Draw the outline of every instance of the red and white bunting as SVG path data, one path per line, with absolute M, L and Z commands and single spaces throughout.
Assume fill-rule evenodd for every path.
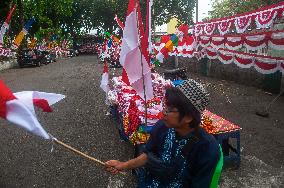
M 224 48 L 225 38 L 221 36 L 219 37 L 212 37 L 211 42 L 211 46 L 215 48 L 215 49 Z
M 198 36 L 204 33 L 203 32 L 204 25 L 196 25 L 194 30 L 195 36 Z
M 207 57 L 210 59 L 217 59 L 218 58 L 218 54 L 216 49 L 212 48 L 208 48 L 206 49 Z
M 235 54 L 235 58 L 234 62 L 238 67 L 245 68 L 249 68 L 253 66 L 254 61 L 254 57 L 248 55 L 240 54 Z
M 268 42 L 269 47 L 277 50 L 284 50 L 284 31 L 279 31 L 281 32 L 272 33 L 271 36 L 270 40 Z
M 272 25 L 270 24 L 272 24 L 274 20 L 277 15 L 277 11 L 274 9 L 270 9 L 272 10 L 269 10 L 258 13 L 258 15 L 257 15 L 255 20 L 258 28 L 266 28 L 270 26 Z
M 235 20 L 235 26 L 237 33 L 244 33 L 246 30 L 251 24 L 252 20 L 252 16 L 246 16 L 242 17 L 237 17 Z
M 220 34 L 223 35 L 227 34 L 229 32 L 232 25 L 232 21 L 234 20 L 227 20 L 223 21 L 219 23 L 218 24 L 218 29 Z
M 267 39 L 265 34 L 260 34 L 262 35 L 257 35 L 245 36 L 245 40 L 244 43 L 245 47 L 249 50 L 256 50 L 261 49 L 265 47 L 266 47 L 267 41 Z
M 226 41 L 225 46 L 230 50 L 236 50 L 242 48 L 242 37 L 226 37 Z
M 276 17 L 277 16 L 281 17 L 283 13 L 284 9 L 284 2 L 279 2 L 279 3 L 266 7 L 260 8 L 260 9 L 241 14 L 230 17 L 212 20 L 208 22 L 200 22 L 196 23 L 194 29 L 196 37 L 204 33 L 211 35 L 214 31 L 217 25 L 218 30 L 221 35 L 227 34 L 230 30 L 230 28 L 234 26 L 234 28 L 236 28 L 237 33 L 244 33 L 249 26 L 255 21 L 258 27 L 261 28 L 266 28 L 272 25 L 273 22 Z
M 223 63 L 226 64 L 230 64 L 231 60 L 232 61 L 238 66 L 242 68 L 249 68 L 253 66 L 259 73 L 265 74 L 269 74 L 277 72 L 279 69 L 283 74 L 284 70 L 284 59 L 275 57 L 258 55 L 254 54 L 245 53 L 239 52 L 222 49 L 220 50 L 218 55 L 219 55 L 218 59 Z
M 197 39 L 197 43 L 201 45 L 200 46 L 204 47 L 208 47 L 210 44 L 213 48 L 218 49 L 223 48 L 225 47 L 230 50 L 236 50 L 242 48 L 240 47 L 245 47 L 249 50 L 253 50 L 253 51 L 262 49 L 268 47 L 278 50 L 284 50 L 284 30 L 279 30 L 281 31 L 272 31 L 264 32 L 253 34 L 228 35 L 223 36 L 219 35 L 211 35 L 213 36 L 205 35 L 200 35 Z
M 204 28 L 204 31 L 206 35 L 212 35 L 215 29 L 216 25 L 215 23 L 208 23 L 210 24 L 206 24 Z
M 224 64 L 231 64 L 233 62 L 234 58 L 234 54 L 228 51 L 223 50 L 219 50 L 219 54 L 218 59 Z
M 200 44 L 202 47 L 206 47 L 210 45 L 210 38 L 212 37 L 206 36 L 202 35 L 204 36 L 200 36 Z
M 257 71 L 263 74 L 269 74 L 274 73 L 279 70 L 278 63 L 279 62 L 275 59 L 267 58 L 257 57 L 255 58 L 255 62 L 254 66 Z

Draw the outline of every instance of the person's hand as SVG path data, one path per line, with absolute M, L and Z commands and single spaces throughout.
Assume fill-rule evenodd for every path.
M 121 162 L 117 160 L 109 160 L 111 161 L 107 161 L 105 164 L 106 166 L 106 170 L 114 174 L 116 174 L 125 169 L 125 167 L 124 162 Z

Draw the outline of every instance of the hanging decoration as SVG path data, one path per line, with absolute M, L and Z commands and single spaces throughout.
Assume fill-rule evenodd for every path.
M 275 32 L 271 33 L 270 38 L 270 40 L 268 40 L 268 46 L 273 49 L 280 50 L 284 50 L 284 31 L 278 31 L 280 32 Z
M 210 59 L 217 59 L 218 58 L 218 54 L 216 50 L 213 48 L 206 48 L 207 57 Z
M 224 49 L 220 49 L 218 50 L 211 47 L 207 47 L 209 48 L 204 48 L 200 51 L 199 52 L 195 52 L 195 56 L 199 59 L 207 56 L 210 59 L 217 59 L 223 63 L 224 64 L 228 64 L 235 63 L 238 67 L 245 68 L 249 68 L 253 67 L 260 73 L 265 74 L 269 74 L 274 73 L 280 70 L 283 74 L 284 72 L 284 58 L 273 57 L 269 56 L 258 55 L 254 54 L 246 53 L 235 51 Z
M 239 17 L 235 19 L 235 26 L 237 33 L 244 33 L 251 24 L 252 22 L 252 16 L 242 16 L 244 17 Z
M 274 20 L 277 16 L 280 17 L 282 16 L 284 9 L 284 2 L 279 2 L 279 3 L 266 7 L 253 11 L 241 14 L 235 15 L 235 16 L 218 19 L 207 21 L 209 22 L 199 22 L 195 24 L 194 30 L 195 36 L 198 36 L 204 34 L 208 35 L 212 35 L 216 29 L 217 27 L 220 34 L 220 35 L 224 35 L 228 33 L 231 29 L 236 29 L 237 33 L 244 33 L 249 26 L 254 22 L 255 22 L 259 29 L 260 28 L 266 28 L 271 26 Z
M 206 35 L 212 35 L 215 29 L 216 25 L 214 24 L 207 24 L 205 27 L 204 31 Z
M 232 63 L 234 59 L 233 58 L 233 53 L 232 53 L 229 51 L 221 50 L 220 48 L 218 58 L 223 64 L 230 64 Z
M 251 35 L 245 36 L 244 42 L 244 46 L 249 50 L 258 50 L 263 48 L 267 46 L 267 41 L 269 36 L 266 37 L 266 34 L 254 34 L 256 35 Z
M 211 46 L 217 49 L 222 48 L 224 48 L 225 40 L 225 38 L 221 36 L 217 37 L 219 36 L 214 37 L 213 35 L 211 41 Z
M 262 12 L 258 13 L 255 19 L 257 27 L 260 28 L 265 28 L 270 26 L 273 22 L 273 21 L 277 15 L 278 11 L 274 9 L 273 10 L 269 10 Z
M 238 66 L 242 68 L 250 68 L 253 64 L 253 58 L 250 57 L 252 56 L 241 54 L 235 54 L 235 56 L 234 63 Z
M 241 48 L 242 46 L 242 37 L 235 36 L 231 37 L 227 36 L 229 37 L 226 37 L 225 42 L 226 40 L 225 45 L 225 47 L 229 49 L 230 50 L 236 50 Z
M 233 20 L 228 20 L 230 21 L 226 21 L 220 22 L 218 24 L 218 30 L 221 35 L 225 35 L 226 34 L 230 31 L 232 24 Z
M 274 31 L 262 32 L 253 34 L 227 35 L 224 36 L 216 35 L 209 36 L 205 35 L 201 35 L 197 37 L 196 38 L 197 42 L 200 46 L 205 47 L 211 46 L 217 49 L 223 48 L 225 47 L 230 50 L 237 50 L 243 48 L 241 47 L 245 47 L 249 50 L 257 50 L 269 47 L 273 49 L 280 50 L 284 50 L 284 30 L 280 30 L 278 31 Z

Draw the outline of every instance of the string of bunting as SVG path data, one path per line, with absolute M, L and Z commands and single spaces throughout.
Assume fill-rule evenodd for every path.
M 199 59 L 203 58 L 207 56 L 210 59 L 217 59 L 220 61 L 224 64 L 228 64 L 235 63 L 238 67 L 245 68 L 249 68 L 253 67 L 259 72 L 263 74 L 269 74 L 274 73 L 278 71 L 281 71 L 283 75 L 284 73 L 284 58 L 273 57 L 269 56 L 258 55 L 254 54 L 235 51 L 232 50 L 222 49 L 217 50 L 217 49 L 210 47 L 206 47 L 208 48 L 204 48 L 200 51 L 195 53 L 194 55 Z
M 197 40 L 199 45 L 203 47 L 207 47 L 211 45 L 213 47 L 217 49 L 223 48 L 227 48 L 230 50 L 237 50 L 243 48 L 241 47 L 245 47 L 249 50 L 258 50 L 267 47 L 278 50 L 284 50 L 284 30 L 281 30 L 277 31 L 272 31 L 256 33 L 251 34 L 231 35 L 219 36 L 221 35 L 211 35 L 213 36 L 203 35 L 197 36 L 196 39 Z
M 284 2 L 280 2 L 280 3 L 269 6 L 256 10 L 241 14 L 235 15 L 235 16 L 218 19 L 211 20 L 207 22 L 199 22 L 195 24 L 194 31 L 196 36 L 203 34 L 210 35 L 212 35 L 216 30 L 222 35 L 223 35 L 227 34 L 230 30 L 230 29 L 234 27 L 237 33 L 244 33 L 250 25 L 254 22 L 255 22 L 258 28 L 266 28 L 272 25 L 273 22 L 276 17 L 282 17 L 284 9 Z

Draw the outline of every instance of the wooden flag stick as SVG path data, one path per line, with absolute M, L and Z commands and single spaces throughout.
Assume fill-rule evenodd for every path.
M 100 164 L 104 166 L 106 165 L 105 163 L 101 161 L 86 154 L 64 143 L 54 138 L 52 139 L 58 144 L 74 152 L 79 155 L 80 155 L 90 160 Z M 122 171 L 118 172 L 123 175 L 127 175 L 126 174 L 125 172 L 120 172 Z

